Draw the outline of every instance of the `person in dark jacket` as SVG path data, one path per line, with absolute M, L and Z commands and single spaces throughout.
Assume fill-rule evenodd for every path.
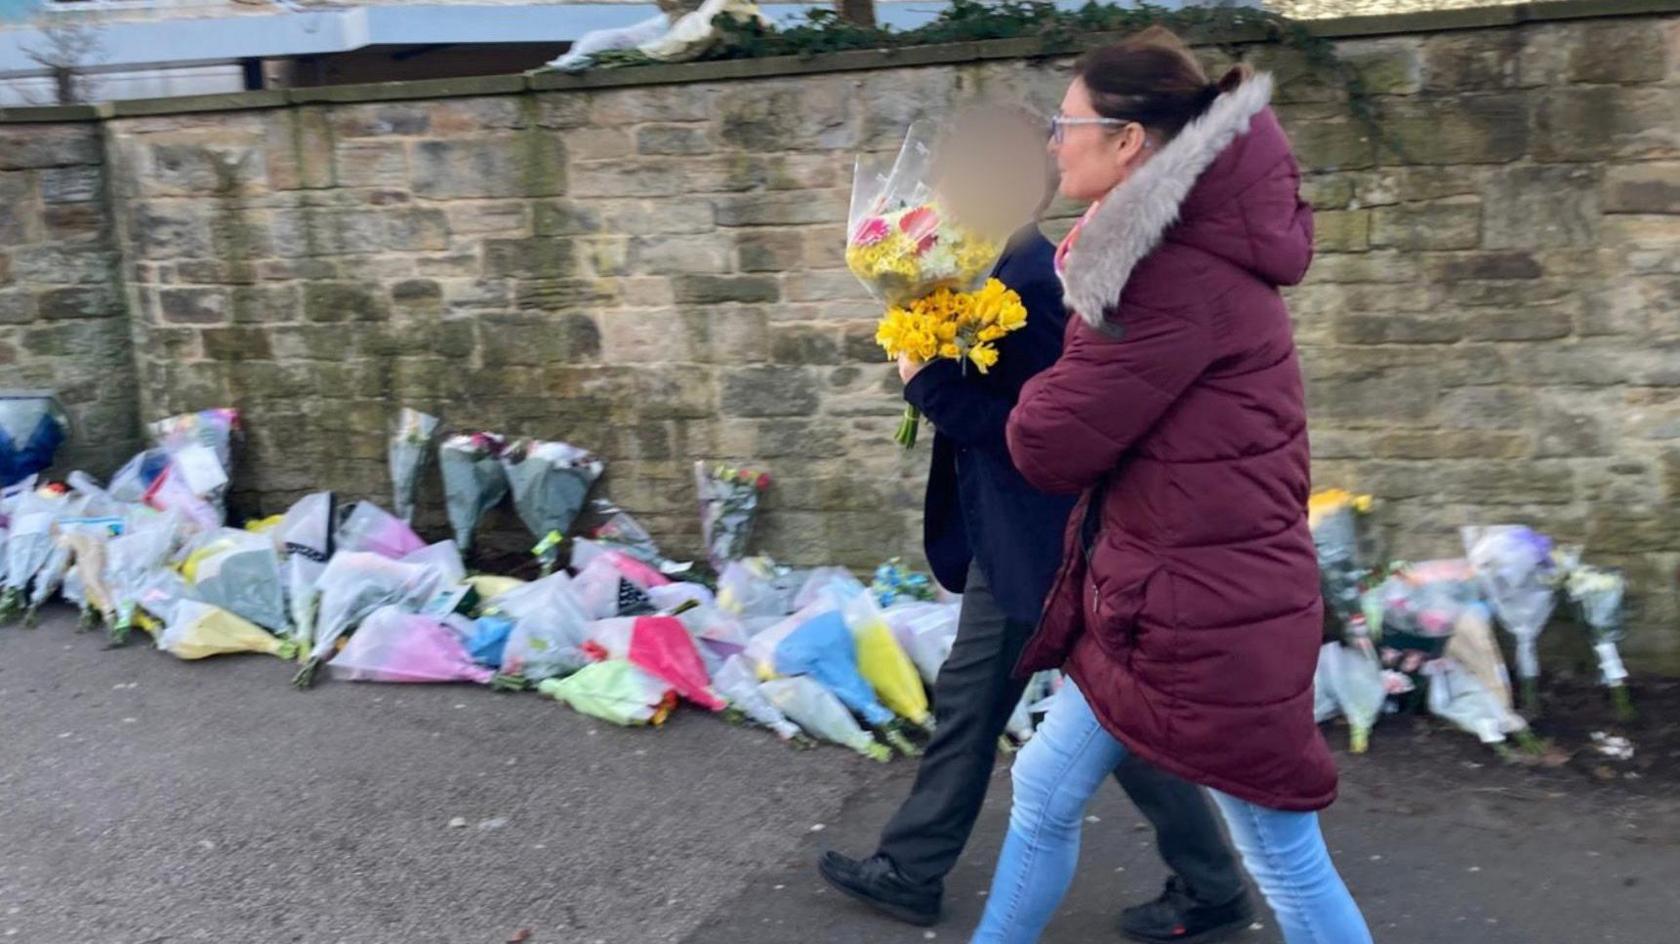
M 1288 313 L 1278 287 L 1300 281 L 1312 257 L 1312 221 L 1287 138 L 1269 106 L 1272 80 L 1237 67 L 1214 85 L 1178 38 L 1158 28 L 1084 58 L 1063 102 L 1052 139 L 1065 195 L 1092 205 L 1057 253 L 1070 315 L 1061 358 L 1026 384 L 1006 427 L 1010 454 L 1026 480 L 1049 493 L 1083 496 L 1065 537 L 1063 567 L 1019 671 L 1061 666 L 1070 678 L 1015 765 L 1012 819 L 975 944 L 1024 944 L 1037 940 L 1073 879 L 1085 804 L 1116 763 L 1134 756 L 1210 789 L 1245 863 L 1269 901 L 1288 944 L 1369 944 L 1370 931 L 1330 858 L 1315 813 L 1334 800 L 1337 771 L 1313 719 L 1312 684 L 1321 627 L 1319 575 L 1306 513 L 1310 474 L 1303 386 Z
M 1054 248 L 1033 223 L 1016 234 L 993 274 L 1020 295 L 1028 311 L 1026 327 L 1001 339 L 999 362 L 983 376 L 956 362 L 900 363 L 905 397 L 936 429 L 926 496 L 923 543 L 935 576 L 950 591 L 963 593 L 958 636 L 934 688 L 937 730 L 923 758 L 911 794 L 884 829 L 876 853 L 862 861 L 828 852 L 819 863 L 822 874 L 837 888 L 896 918 L 924 926 L 938 921 L 944 877 L 959 859 L 985 798 L 1000 736 L 1025 687 L 1012 671 L 1039 616 L 1060 562 L 1062 534 L 1073 503 L 1069 497 L 1046 494 L 1031 486 L 1013 466 L 1005 439 L 1005 425 L 1023 384 L 1059 358 L 1066 316 L 1053 264 Z M 1201 789 L 1136 760 L 1114 771 L 1122 786 L 1156 827 L 1161 855 L 1176 872 L 1165 896 L 1127 911 L 1121 927 L 1140 941 L 1198 940 L 1211 930 L 1247 926 L 1251 917 L 1242 877 Z M 1053 191 L 1053 175 L 1043 148 L 1043 122 L 1023 113 L 984 111 L 965 119 L 983 128 L 988 158 L 966 166 L 991 211 L 1010 212 L 996 167 L 1013 167 L 1029 202 L 1017 208 L 1015 221 L 1041 213 Z

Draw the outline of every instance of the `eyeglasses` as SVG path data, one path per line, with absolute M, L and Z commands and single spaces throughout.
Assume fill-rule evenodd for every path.
M 1064 142 L 1067 127 L 1094 126 L 1117 128 L 1135 123 L 1127 120 L 1102 117 L 1069 117 L 1059 113 L 1051 117 L 1049 124 L 1050 139 L 1059 145 Z

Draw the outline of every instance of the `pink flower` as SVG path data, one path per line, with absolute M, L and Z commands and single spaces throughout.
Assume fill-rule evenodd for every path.
M 940 225 L 940 220 L 936 211 L 931 207 L 923 206 L 907 212 L 899 221 L 900 230 L 919 243 L 932 236 Z
M 853 239 L 854 244 L 862 246 L 872 246 L 884 240 L 890 233 L 890 227 L 886 220 L 879 217 L 873 217 L 864 221 L 858 226 Z

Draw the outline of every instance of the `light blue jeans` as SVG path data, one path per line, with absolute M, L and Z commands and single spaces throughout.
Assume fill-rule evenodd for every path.
M 1126 748 L 1102 727 L 1078 688 L 1069 681 L 1060 690 L 1042 726 L 1018 757 L 1013 767 L 1014 800 L 1009 828 L 981 922 L 972 944 L 1029 944 L 1036 941 L 1068 890 L 1076 869 L 1084 811 L 1090 798 L 1126 755 Z M 1372 936 L 1357 906 L 1334 867 L 1322 837 L 1316 814 L 1272 810 L 1211 790 L 1245 864 L 1271 906 L 1287 944 L 1370 944 Z

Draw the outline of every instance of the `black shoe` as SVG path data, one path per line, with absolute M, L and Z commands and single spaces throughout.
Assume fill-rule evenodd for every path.
M 1126 909 L 1122 912 L 1120 930 L 1125 937 L 1148 944 L 1199 944 L 1225 940 L 1252 924 L 1253 915 L 1246 891 L 1223 905 L 1207 905 L 1194 898 L 1187 887 L 1177 876 L 1170 877 L 1161 896 L 1153 901 Z
M 842 892 L 894 919 L 920 927 L 932 926 L 939 921 L 941 914 L 942 882 L 915 883 L 903 877 L 890 859 L 880 853 L 861 861 L 830 851 L 823 854 L 819 862 L 819 871 L 825 880 Z

